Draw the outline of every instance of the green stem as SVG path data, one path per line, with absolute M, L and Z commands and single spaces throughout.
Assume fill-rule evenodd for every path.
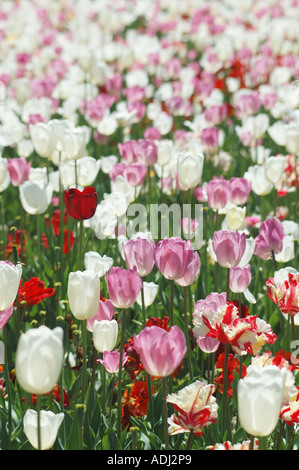
M 258 449 L 261 450 L 267 450 L 267 436 L 259 436 L 258 439 Z
M 40 420 L 41 404 L 41 397 L 38 393 L 36 397 L 37 413 L 37 424 L 38 442 L 38 450 L 41 450 L 41 424 Z
M 170 307 L 170 326 L 173 326 L 174 322 L 174 281 L 172 280 L 170 281 L 171 285 L 171 290 Z
M 169 442 L 168 425 L 167 420 L 168 416 L 167 407 L 167 390 L 166 377 L 162 377 L 163 395 L 163 422 L 164 430 L 165 446 L 165 450 L 169 450 Z
M 145 307 L 144 292 L 144 288 L 142 285 L 141 294 L 142 306 L 143 322 L 143 326 L 145 329 L 146 325 L 146 314 Z
M 121 412 L 121 400 L 122 394 L 121 396 L 122 390 L 121 386 L 122 374 L 122 365 L 123 355 L 124 341 L 124 337 L 126 325 L 125 326 L 126 314 L 126 310 L 124 307 L 123 312 L 121 330 L 120 354 L 119 359 L 118 383 L 117 398 L 117 407 L 118 411 L 117 416 L 117 435 L 119 440 L 120 438 L 121 433 L 122 429 Z
M 185 332 L 187 347 L 187 354 L 188 366 L 190 377 L 191 380 L 193 378 L 193 374 L 191 356 L 190 340 L 189 335 L 188 315 L 187 306 L 187 288 L 185 285 L 184 290 L 184 318 L 185 328 Z
M 82 363 L 82 401 L 83 405 L 85 403 L 86 389 L 87 375 L 86 377 L 87 371 L 87 344 L 86 346 L 87 340 L 86 342 L 87 331 L 86 320 L 81 321 L 82 333 L 82 356 L 83 354 Z
M 84 228 L 83 224 L 83 220 L 80 220 L 79 229 L 79 252 L 78 269 L 80 270 L 82 269 L 83 261 L 83 255 L 82 251 L 83 241 L 83 228 Z
M 226 342 L 225 347 L 224 369 L 224 376 L 223 391 L 224 407 L 226 423 L 227 433 L 227 440 L 231 441 L 232 439 L 231 430 L 231 426 L 230 413 L 229 406 L 228 385 L 228 364 L 229 360 L 230 344 Z
M 273 250 L 271 252 L 274 268 L 275 272 L 276 271 L 278 270 L 277 263 L 275 258 L 275 254 Z
M 8 427 L 9 439 L 8 437 L 9 447 L 10 447 L 12 428 L 12 414 L 11 393 L 11 385 L 9 372 L 8 361 L 7 340 L 7 328 L 4 324 L 3 331 L 4 353 L 5 354 L 4 363 L 4 368 L 5 386 L 7 394 L 8 406 Z
M 193 441 L 194 433 L 192 429 L 191 428 L 187 444 L 187 450 L 191 450 Z

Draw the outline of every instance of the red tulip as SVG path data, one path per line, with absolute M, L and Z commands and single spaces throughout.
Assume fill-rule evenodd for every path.
M 98 199 L 96 191 L 94 187 L 88 186 L 82 191 L 74 188 L 64 191 L 64 201 L 68 212 L 71 217 L 77 220 L 83 220 L 90 219 L 95 213 L 97 206 Z

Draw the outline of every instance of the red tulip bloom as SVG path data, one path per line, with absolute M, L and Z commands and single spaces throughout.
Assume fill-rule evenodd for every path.
M 71 217 L 77 220 L 83 220 L 90 219 L 95 213 L 97 206 L 98 199 L 96 191 L 94 187 L 88 186 L 82 191 L 74 188 L 64 191 L 64 201 L 68 212 Z

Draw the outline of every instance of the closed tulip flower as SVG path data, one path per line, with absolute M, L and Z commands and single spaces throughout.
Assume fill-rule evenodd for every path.
M 154 301 L 156 297 L 158 292 L 159 286 L 153 282 L 145 282 L 144 280 L 143 285 L 144 299 L 144 303 L 145 307 L 147 307 L 151 305 Z M 138 305 L 142 306 L 142 296 L 140 292 L 137 298 L 137 299 L 137 301 Z
M 277 424 L 282 403 L 283 394 L 286 377 L 286 369 L 273 366 L 263 367 L 257 364 L 244 378 L 239 381 L 238 386 L 238 414 L 241 425 L 247 433 L 253 436 L 267 436 L 273 432 Z
M 176 280 L 182 278 L 185 274 L 187 268 L 193 256 L 193 250 L 191 242 L 183 240 L 179 237 L 173 237 L 162 240 L 157 243 L 154 256 L 156 265 L 158 269 L 167 280 Z
M 34 148 L 36 152 L 40 157 L 45 158 L 50 158 L 56 149 L 57 141 L 56 135 L 54 127 L 51 123 L 47 123 L 39 122 L 34 125 L 30 125 L 30 134 Z
M 131 238 L 131 239 L 123 245 L 123 251 L 126 263 L 128 269 L 132 269 L 136 268 L 136 270 L 140 277 L 144 277 L 148 275 L 152 270 L 154 266 L 155 243 L 153 239 L 149 239 L 142 237 Z
M 36 394 L 46 394 L 50 392 L 58 381 L 62 369 L 64 353 L 63 340 L 63 328 L 57 327 L 52 330 L 43 325 L 38 328 L 30 329 L 21 334 L 17 348 L 15 366 L 16 377 L 21 387 L 29 393 Z
M 109 257 L 106 255 L 101 256 L 98 252 L 90 251 L 85 253 L 84 258 L 84 262 L 86 270 L 89 270 L 95 272 L 100 277 L 104 276 L 107 271 L 112 267 L 113 263 L 113 258 Z
M 8 159 L 8 160 L 7 164 L 11 182 L 13 186 L 19 186 L 28 180 L 31 166 L 31 162 L 27 162 L 25 158 L 23 157 L 19 157 L 21 158 L 16 158 Z
M 221 266 L 229 269 L 234 267 L 238 265 L 241 260 L 246 248 L 246 237 L 245 233 L 239 234 L 241 233 L 231 230 L 222 230 L 214 232 L 212 243 L 213 249 L 217 259 L 217 261 Z
M 291 153 L 296 155 L 299 151 L 299 126 L 290 126 L 286 131 L 286 150 Z
M 0 311 L 4 311 L 12 306 L 16 298 L 18 291 L 21 279 L 22 271 L 22 265 L 20 264 L 15 265 L 9 261 L 0 261 Z
M 275 254 L 282 252 L 283 245 L 284 231 L 282 223 L 275 217 L 270 219 L 266 219 L 260 226 L 259 234 L 256 238 L 255 243 L 255 249 L 254 254 L 265 260 L 270 259 L 272 255 L 272 251 Z
M 134 343 L 137 349 L 146 372 L 153 376 L 160 377 L 166 377 L 173 373 L 180 364 L 187 350 L 185 336 L 178 326 L 173 326 L 167 331 L 157 326 L 153 325 L 154 326 L 146 327 L 137 335 L 139 336 L 134 335 Z
M 238 206 L 242 206 L 246 204 L 249 198 L 251 191 L 251 183 L 248 179 L 244 178 L 233 177 L 229 180 L 230 188 L 230 201 Z
M 75 318 L 79 320 L 86 320 L 96 315 L 99 307 L 100 297 L 100 281 L 98 275 L 90 271 L 87 270 L 83 271 L 78 271 L 69 273 L 67 292 L 71 311 Z
M 192 258 L 189 263 L 187 267 L 186 271 L 183 277 L 174 281 L 180 286 L 184 287 L 192 285 L 195 281 L 199 273 L 200 267 L 200 258 L 198 252 L 195 251 L 192 256 Z
M 116 344 L 118 336 L 118 325 L 115 319 L 111 320 L 104 320 L 98 321 L 96 320 L 93 324 L 93 340 L 94 346 L 98 352 L 111 351 L 113 350 Z
M 95 321 L 99 322 L 103 320 L 111 320 L 113 319 L 114 311 L 114 307 L 112 303 L 109 299 L 105 299 L 105 300 L 100 299 L 99 307 L 97 313 L 92 317 L 87 320 L 87 329 L 92 332 L 93 330 L 93 325 Z
M 237 266 L 233 268 L 231 268 L 230 273 L 229 283 L 231 291 L 235 293 L 240 293 L 245 292 L 245 291 L 248 287 L 251 281 L 251 267 L 252 266 L 248 265 L 244 267 Z
M 51 411 L 41 410 L 40 415 L 40 421 L 41 443 L 40 450 L 48 450 L 52 448 L 56 440 L 59 429 L 63 421 L 64 417 L 64 413 L 60 413 L 56 414 Z M 23 420 L 23 424 L 24 432 L 31 445 L 36 449 L 40 448 L 39 447 L 38 442 L 38 415 L 37 410 L 27 409 L 24 416 Z
M 79 159 L 84 156 L 86 149 L 86 144 L 87 138 L 86 129 L 77 127 L 77 128 L 66 129 L 63 135 L 62 140 L 63 151 L 64 151 L 69 159 L 73 159 L 75 160 Z
M 76 188 L 71 188 L 67 191 L 68 190 L 64 191 L 64 201 L 68 212 L 70 216 L 76 220 L 87 220 L 91 218 L 95 213 L 97 206 L 98 199 L 97 194 L 95 188 L 88 186 L 81 191 Z
M 110 299 L 113 304 L 116 308 L 128 308 L 132 306 L 135 302 L 142 288 L 142 280 L 136 271 L 131 269 L 126 269 L 118 267 L 112 267 L 109 272 L 105 276 Z
M 208 201 L 209 207 L 215 210 L 220 210 L 224 208 L 230 199 L 231 195 L 231 188 L 229 182 L 220 178 L 214 178 L 206 185 L 206 190 Z
M 120 355 L 119 351 L 109 351 L 105 350 L 103 353 L 103 359 L 99 359 L 98 362 L 99 362 L 104 366 L 106 371 L 109 373 L 117 373 L 119 369 L 119 365 Z M 122 366 L 127 362 L 128 358 L 128 357 L 124 352 L 122 359 Z
M 44 214 L 47 210 L 51 202 L 53 193 L 53 189 L 52 185 L 44 181 L 36 181 L 27 181 L 20 185 L 19 188 L 20 200 L 25 211 L 29 214 L 33 215 L 37 215 Z
M 177 174 L 180 183 L 184 188 L 189 189 L 195 188 L 199 184 L 201 180 L 203 170 L 204 158 L 203 154 L 182 153 L 178 158 Z

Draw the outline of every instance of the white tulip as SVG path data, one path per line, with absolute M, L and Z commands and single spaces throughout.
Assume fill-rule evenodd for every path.
M 112 267 L 113 263 L 113 258 L 109 257 L 105 255 L 101 256 L 98 252 L 90 251 L 85 253 L 84 258 L 84 262 L 86 270 L 89 270 L 95 273 L 100 277 L 104 276 L 107 271 Z
M 0 261 L 0 311 L 5 310 L 12 306 L 14 302 L 18 292 L 19 287 L 22 274 L 22 264 L 13 265 L 10 261 Z
M 33 215 L 37 215 L 45 213 L 52 200 L 53 189 L 52 185 L 44 181 L 27 181 L 19 186 L 19 190 L 20 200 L 25 211 L 29 214 Z
M 72 313 L 78 320 L 86 320 L 94 316 L 98 311 L 100 300 L 100 281 L 98 275 L 91 271 L 86 270 L 82 271 L 71 272 L 68 277 L 68 283 L 67 292 L 69 301 L 69 305 Z
M 118 325 L 115 319 L 111 320 L 103 320 L 99 321 L 95 320 L 93 324 L 93 342 L 95 347 L 98 352 L 111 351 L 113 350 L 116 344 L 118 336 Z
M 40 450 L 48 450 L 52 448 L 56 440 L 59 428 L 64 418 L 64 413 L 60 413 L 56 414 L 51 411 L 40 410 L 40 429 L 41 445 Z M 23 420 L 23 424 L 24 432 L 27 438 L 31 444 L 35 449 L 39 449 L 38 438 L 38 415 L 37 410 L 27 409 L 24 416 Z

